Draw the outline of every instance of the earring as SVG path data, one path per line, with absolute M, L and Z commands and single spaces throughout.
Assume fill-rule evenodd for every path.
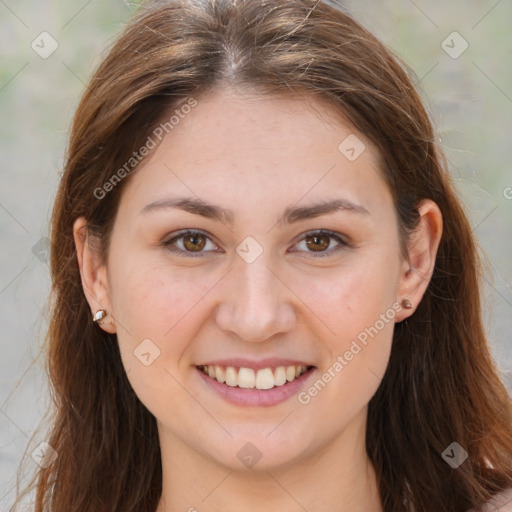
M 412 309 L 412 303 L 407 299 L 403 299 L 401 303 L 402 307 L 405 309 Z
M 101 309 L 97 311 L 96 312 L 92 318 L 93 322 L 96 322 L 101 320 L 107 316 L 107 312 L 105 310 Z

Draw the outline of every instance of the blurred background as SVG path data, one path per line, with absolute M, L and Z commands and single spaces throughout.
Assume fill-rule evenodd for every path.
M 45 438 L 35 435 L 26 454 L 27 444 L 47 411 L 50 401 L 41 352 L 48 321 L 47 298 L 50 286 L 48 271 L 48 225 L 53 201 L 62 167 L 68 128 L 84 86 L 105 51 L 140 3 L 116 0 L 61 1 L 0 0 L 0 248 L 0 324 L 3 328 L 0 343 L 0 511 L 9 511 L 15 492 L 17 467 L 26 456 L 20 483 L 36 468 L 30 452 Z M 505 0 L 446 0 L 435 2 L 423 0 L 356 0 L 346 3 L 352 14 L 412 66 L 444 147 L 456 185 L 462 197 L 487 265 L 485 280 L 485 320 L 490 345 L 507 386 L 512 390 L 512 274 L 511 253 L 512 213 L 512 2 Z

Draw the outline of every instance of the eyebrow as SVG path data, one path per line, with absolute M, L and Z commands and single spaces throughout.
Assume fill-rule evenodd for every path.
M 227 224 L 232 225 L 234 221 L 234 212 L 192 197 L 180 197 L 175 198 L 159 200 L 146 205 L 138 214 L 144 214 L 149 212 L 172 208 L 178 209 L 210 219 L 220 221 Z M 338 199 L 323 201 L 306 206 L 290 206 L 286 208 L 283 214 L 278 220 L 278 224 L 291 224 L 297 222 L 340 211 L 344 211 L 364 215 L 370 215 L 369 211 L 364 207 L 346 199 L 338 198 Z

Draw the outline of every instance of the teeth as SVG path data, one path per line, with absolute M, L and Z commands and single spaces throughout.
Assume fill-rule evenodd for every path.
M 255 375 L 254 370 L 247 368 L 240 368 L 238 375 L 238 386 L 242 388 L 255 388 Z
M 237 373 L 234 367 L 227 367 L 226 370 L 225 375 L 226 373 L 226 379 L 225 383 L 229 386 L 233 387 L 237 386 Z
M 223 383 L 225 382 L 226 378 L 225 371 L 219 366 L 215 366 L 215 373 L 216 373 L 215 377 L 218 382 Z
M 274 376 L 271 368 L 267 368 L 265 369 L 259 369 L 256 376 L 256 388 L 261 390 L 270 389 L 274 387 Z
M 270 368 L 260 369 L 256 371 L 250 368 L 243 367 L 238 369 L 230 366 L 224 368 L 219 366 L 201 366 L 200 368 L 203 372 L 219 382 L 224 383 L 232 387 L 237 386 L 241 388 L 266 390 L 277 386 L 281 386 L 294 380 L 307 371 L 307 366 L 281 366 L 274 369 Z
M 280 386 L 286 383 L 287 382 L 286 375 L 286 371 L 284 366 L 279 366 L 281 367 L 277 367 L 274 376 L 274 383 L 276 386 Z
M 294 366 L 289 366 L 287 367 L 286 368 L 286 377 L 287 381 L 292 381 L 295 379 L 296 375 L 296 367 Z

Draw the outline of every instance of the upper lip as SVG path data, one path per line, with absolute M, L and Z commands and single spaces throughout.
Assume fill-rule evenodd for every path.
M 219 366 L 240 368 L 241 367 L 254 369 L 254 370 L 266 368 L 274 368 L 282 366 L 304 366 L 308 367 L 312 364 L 299 360 L 291 359 L 284 359 L 272 357 L 259 360 L 251 360 L 243 358 L 232 358 L 209 361 L 196 365 L 199 366 Z

